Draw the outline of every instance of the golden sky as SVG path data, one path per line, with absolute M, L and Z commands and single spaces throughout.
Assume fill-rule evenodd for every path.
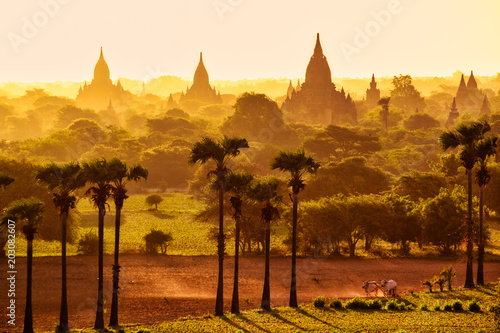
M 1 41 L 0 82 L 13 81 L 79 81 L 91 79 L 101 45 L 113 79 L 120 77 L 145 80 L 162 75 L 172 75 L 191 78 L 198 62 L 199 52 L 203 51 L 205 63 L 211 79 L 228 79 L 232 80 L 274 77 L 303 77 L 314 47 L 316 32 L 320 33 L 324 53 L 328 59 L 334 77 L 361 77 L 406 74 L 417 76 L 447 76 L 458 70 L 468 73 L 472 69 L 477 75 L 493 75 L 500 71 L 500 44 L 497 39 L 500 28 L 500 1 L 496 0 L 351 0 L 315 0 L 307 1 L 285 0 L 147 0 L 140 1 L 122 0 L 26 0 L 22 1 L 1 1 L 0 6 L 0 29 Z

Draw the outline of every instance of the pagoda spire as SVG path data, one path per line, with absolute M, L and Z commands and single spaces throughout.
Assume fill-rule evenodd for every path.
M 473 71 L 471 71 L 471 74 L 468 80 L 467 85 L 467 89 L 472 90 L 473 90 L 478 88 L 477 83 L 473 74 Z
M 445 127 L 448 128 L 454 126 L 455 120 L 459 117 L 459 113 L 456 104 L 456 98 L 454 98 L 453 101 L 452 106 L 450 110 L 448 118 L 445 123 Z
M 461 79 L 461 81 L 459 85 L 459 89 L 463 88 L 467 88 L 467 86 L 465 82 L 464 74 L 462 74 Z
M 287 91 L 287 97 L 291 98 L 291 96 L 294 90 L 292 83 L 292 80 L 290 80 L 289 85 Z
M 320 41 L 319 33 L 317 33 L 316 45 L 315 46 L 314 52 L 314 56 L 323 56 L 323 54 L 322 47 Z
M 482 105 L 480 111 L 480 115 L 487 115 L 491 114 L 491 109 L 489 101 L 486 94 L 485 94 Z
M 200 52 L 200 58 L 199 63 L 195 72 L 193 80 L 193 86 L 199 86 L 197 85 L 204 86 L 209 86 L 209 78 L 208 73 L 204 65 L 203 61 L 202 52 Z

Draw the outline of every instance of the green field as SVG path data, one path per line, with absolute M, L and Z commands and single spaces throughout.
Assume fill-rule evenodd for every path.
M 210 228 L 217 226 L 218 221 L 202 221 L 195 218 L 205 204 L 192 195 L 181 193 L 163 193 L 163 203 L 158 205 L 158 211 L 145 204 L 146 195 L 132 195 L 125 202 L 122 212 L 120 239 L 120 253 L 139 253 L 144 250 L 145 242 L 143 237 L 153 228 L 172 233 L 173 241 L 169 243 L 167 254 L 174 255 L 216 255 L 216 243 L 209 240 L 209 232 Z M 79 225 L 77 240 L 88 231 L 97 232 L 97 211 L 87 198 L 81 198 L 77 205 Z M 115 216 L 114 203 L 109 199 L 109 209 L 105 214 L 104 247 L 105 254 L 113 254 Z M 59 255 L 61 251 L 60 241 L 50 241 L 40 240 L 35 237 L 34 244 L 34 256 L 50 256 Z M 287 231 L 284 226 L 276 226 L 273 230 L 282 236 L 272 238 L 271 246 L 275 248 L 281 246 Z M 19 235 L 17 242 L 17 256 L 26 256 L 26 242 L 23 236 Z M 67 255 L 75 255 L 79 254 L 76 242 L 67 246 Z M 234 240 L 229 240 L 226 245 L 227 253 L 234 253 Z M 229 228 L 235 223 L 228 217 L 225 222 Z
M 145 195 L 132 195 L 125 202 L 122 213 L 120 248 L 121 253 L 140 253 L 145 245 L 143 237 L 153 228 L 172 233 L 173 239 L 168 248 L 167 254 L 176 255 L 216 255 L 215 241 L 211 242 L 209 238 L 209 230 L 217 225 L 217 221 L 202 221 L 196 219 L 196 214 L 204 207 L 204 203 L 194 196 L 184 193 L 163 193 L 162 196 L 164 200 L 158 207 L 158 211 L 145 204 Z M 81 198 L 77 203 L 79 225 L 77 239 L 90 230 L 97 234 L 97 211 L 87 198 Z M 381 240 L 375 240 L 374 245 L 375 252 L 367 253 L 362 249 L 363 244 L 359 241 L 356 255 L 364 257 L 396 257 L 400 255 L 396 246 Z M 500 221 L 496 220 L 489 220 L 490 240 L 486 250 L 486 260 L 498 260 L 500 256 Z M 114 203 L 110 199 L 109 204 L 110 209 L 106 212 L 104 237 L 105 253 L 112 254 L 114 241 Z M 287 226 L 283 223 L 275 222 L 272 227 L 271 248 L 274 253 L 286 253 L 286 247 L 282 244 L 289 231 Z M 59 241 L 49 241 L 41 240 L 35 237 L 34 246 L 34 256 L 56 256 L 60 254 L 61 246 Z M 436 256 L 436 250 L 430 246 L 420 250 L 414 245 L 410 254 L 415 257 L 423 257 Z M 17 242 L 17 256 L 26 256 L 26 241 L 20 233 Z M 67 251 L 68 255 L 75 255 L 79 254 L 76 242 L 68 245 Z M 234 241 L 231 239 L 226 242 L 226 252 L 230 254 L 234 253 Z M 224 224 L 231 229 L 234 223 L 232 219 L 227 217 Z
M 310 304 L 302 305 L 297 309 L 283 307 L 274 309 L 270 312 L 264 312 L 260 310 L 246 311 L 238 315 L 228 314 L 218 317 L 208 315 L 201 317 L 188 317 L 154 326 L 124 325 L 115 331 L 124 332 L 271 332 L 399 332 L 495 332 L 495 320 L 493 314 L 488 310 L 491 305 L 498 304 L 500 293 L 498 284 L 490 284 L 484 287 L 468 290 L 460 289 L 452 292 L 434 293 L 418 293 L 405 295 L 395 301 L 406 306 L 405 310 L 390 310 L 386 309 L 389 299 L 382 300 L 383 308 L 379 310 L 337 309 L 330 308 L 327 303 L 324 308 L 317 308 Z M 451 304 L 458 300 L 462 302 L 463 310 L 444 311 L 444 304 Z M 480 311 L 476 312 L 469 311 L 468 304 L 474 297 L 480 305 Z M 93 332 L 93 330 L 83 330 L 80 332 Z M 342 306 L 345 307 L 345 299 Z

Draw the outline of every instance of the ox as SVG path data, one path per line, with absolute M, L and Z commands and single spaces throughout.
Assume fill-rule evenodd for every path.
M 396 296 L 396 291 L 397 285 L 396 281 L 392 280 L 381 280 L 380 284 L 380 288 L 381 287 L 385 297 L 386 297 L 389 295 Z
M 362 288 L 366 290 L 365 291 L 367 297 L 370 296 L 370 293 L 375 292 L 375 295 L 378 296 L 378 291 L 380 287 L 380 285 L 375 281 L 364 281 L 363 284 Z

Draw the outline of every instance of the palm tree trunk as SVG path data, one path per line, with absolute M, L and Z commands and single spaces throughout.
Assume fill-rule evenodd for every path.
M 104 221 L 105 209 L 104 205 L 99 205 L 99 209 L 98 232 L 99 243 L 98 258 L 98 294 L 97 303 L 96 318 L 95 322 L 94 329 L 104 329 L 103 306 L 103 247 Z
M 292 264 L 291 281 L 290 296 L 289 307 L 298 307 L 297 299 L 296 286 L 296 254 L 297 232 L 297 220 L 298 200 L 298 196 L 297 192 L 292 194 L 293 204 L 293 214 L 292 237 Z
M 119 261 L 119 245 L 120 231 L 121 213 L 122 207 L 120 204 L 116 204 L 115 227 L 115 245 L 114 254 L 113 277 L 113 290 L 111 308 L 110 321 L 109 326 L 118 326 L 118 304 L 119 282 L 119 274 L 120 270 Z
M 32 238 L 28 237 L 27 244 L 27 283 L 26 302 L 24 322 L 23 333 L 33 333 L 33 328 L 32 305 Z
M 238 286 L 239 264 L 239 253 L 240 231 L 240 217 L 235 215 L 235 253 L 234 274 L 233 291 L 232 298 L 231 313 L 239 313 L 239 299 Z
M 265 310 L 269 311 L 271 310 L 270 303 L 270 288 L 269 273 L 270 251 L 270 221 L 266 219 L 265 224 L 265 273 L 263 293 L 262 297 L 261 308 Z
M 483 224 L 483 219 L 484 203 L 483 199 L 484 193 L 484 184 L 479 189 L 479 233 L 478 256 L 477 279 L 477 285 L 484 285 L 483 265 L 484 259 L 484 247 Z
M 218 260 L 219 264 L 218 279 L 217 292 L 216 301 L 215 316 L 223 316 L 223 270 L 224 248 L 223 220 L 223 189 L 221 184 L 219 190 L 219 224 L 218 247 Z
M 468 180 L 468 215 L 466 221 L 466 240 L 467 244 L 466 253 L 467 258 L 466 269 L 466 275 L 464 288 L 474 287 L 473 274 L 473 236 L 472 213 L 472 170 L 468 168 L 467 172 Z
M 69 332 L 68 323 L 68 316 L 67 293 L 67 275 L 66 250 L 67 228 L 68 211 L 63 208 L 63 211 L 61 212 L 62 236 L 61 242 L 62 248 L 61 254 L 62 280 L 61 306 L 60 313 L 60 318 L 59 329 L 64 332 Z

